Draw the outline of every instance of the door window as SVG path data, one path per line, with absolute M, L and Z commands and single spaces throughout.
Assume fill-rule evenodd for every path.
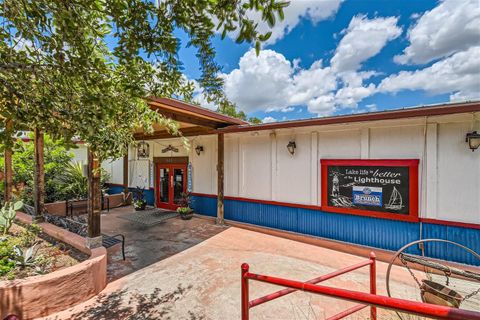
M 173 171 L 173 178 L 174 176 L 173 183 L 174 203 L 178 205 L 181 201 L 181 195 L 184 191 L 185 181 L 184 183 L 184 178 L 185 170 L 182 168 L 175 168 Z
M 169 172 L 170 172 L 169 168 L 160 168 L 160 191 L 160 202 L 164 202 L 168 203 L 169 201 Z

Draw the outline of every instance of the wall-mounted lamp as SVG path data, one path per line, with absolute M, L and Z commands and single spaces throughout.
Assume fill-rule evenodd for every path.
M 200 156 L 201 152 L 205 151 L 204 150 L 203 146 L 199 145 L 197 145 L 197 147 L 195 149 L 197 155 Z
M 477 131 L 472 131 L 474 132 L 468 133 L 466 135 L 466 140 L 464 141 L 468 142 L 469 146 L 469 147 L 472 151 L 472 152 L 479 148 L 480 146 L 480 133 L 477 133 Z
M 293 155 L 295 154 L 296 145 L 295 141 L 289 141 L 289 143 L 287 145 L 287 149 L 290 154 Z
M 142 141 L 137 144 L 137 157 L 138 159 L 142 159 L 149 158 L 149 150 L 150 148 L 148 143 L 144 141 Z

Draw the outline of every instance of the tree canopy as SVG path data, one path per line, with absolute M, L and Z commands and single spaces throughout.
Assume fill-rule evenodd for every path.
M 261 123 L 261 119 L 254 117 L 247 117 L 247 115 L 242 111 L 238 111 L 236 105 L 227 99 L 226 98 L 222 99 L 218 102 L 218 107 L 217 112 L 219 112 L 232 117 L 238 118 L 242 120 L 247 121 L 253 124 L 257 124 Z
M 258 22 L 251 19 L 251 12 L 258 12 L 261 19 L 273 26 L 277 18 L 283 19 L 283 9 L 289 2 L 272 0 L 93 0 L 3 0 L 0 11 L 0 118 L 13 120 L 15 130 L 38 128 L 67 143 L 75 136 L 85 141 L 100 158 L 118 157 L 124 154 L 128 144 L 133 142 L 133 130 L 141 126 L 147 131 L 151 130 L 153 121 L 159 122 L 174 132 L 177 128 L 175 123 L 150 110 L 144 99 L 149 96 L 178 97 L 190 100 L 194 87 L 182 73 L 182 65 L 178 55 L 181 45 L 178 34 L 181 29 L 190 39 L 186 45 L 195 47 L 202 75 L 198 82 L 209 99 L 220 101 L 224 98 L 222 91 L 222 81 L 217 77 L 220 67 L 214 62 L 215 52 L 211 41 L 217 32 L 223 37 L 228 33 L 236 32 L 238 42 L 248 42 L 254 44 L 258 52 L 262 42 L 267 40 L 271 33 L 258 33 Z

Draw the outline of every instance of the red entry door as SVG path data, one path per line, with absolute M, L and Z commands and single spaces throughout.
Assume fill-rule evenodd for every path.
M 176 210 L 179 206 L 181 199 L 181 194 L 186 191 L 187 183 L 187 164 L 157 164 L 156 169 L 156 201 L 157 207 L 167 209 Z

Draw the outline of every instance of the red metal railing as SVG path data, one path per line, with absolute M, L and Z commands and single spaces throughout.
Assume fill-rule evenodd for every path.
M 370 316 L 372 320 L 376 320 L 376 307 L 381 307 L 386 309 L 439 319 L 459 319 L 480 320 L 480 313 L 419 302 L 376 295 L 376 263 L 375 254 L 372 252 L 369 260 L 341 269 L 329 274 L 304 282 L 256 274 L 249 272 L 249 265 L 245 263 L 241 265 L 241 288 L 242 292 L 241 301 L 242 320 L 249 320 L 249 309 L 293 292 L 300 290 L 342 299 L 349 301 L 361 303 L 355 306 L 329 318 L 327 320 L 341 319 L 370 305 Z M 324 286 L 315 284 L 368 265 L 370 265 L 370 293 L 361 292 Z M 249 280 L 254 280 L 283 286 L 287 288 L 251 301 L 249 299 Z

